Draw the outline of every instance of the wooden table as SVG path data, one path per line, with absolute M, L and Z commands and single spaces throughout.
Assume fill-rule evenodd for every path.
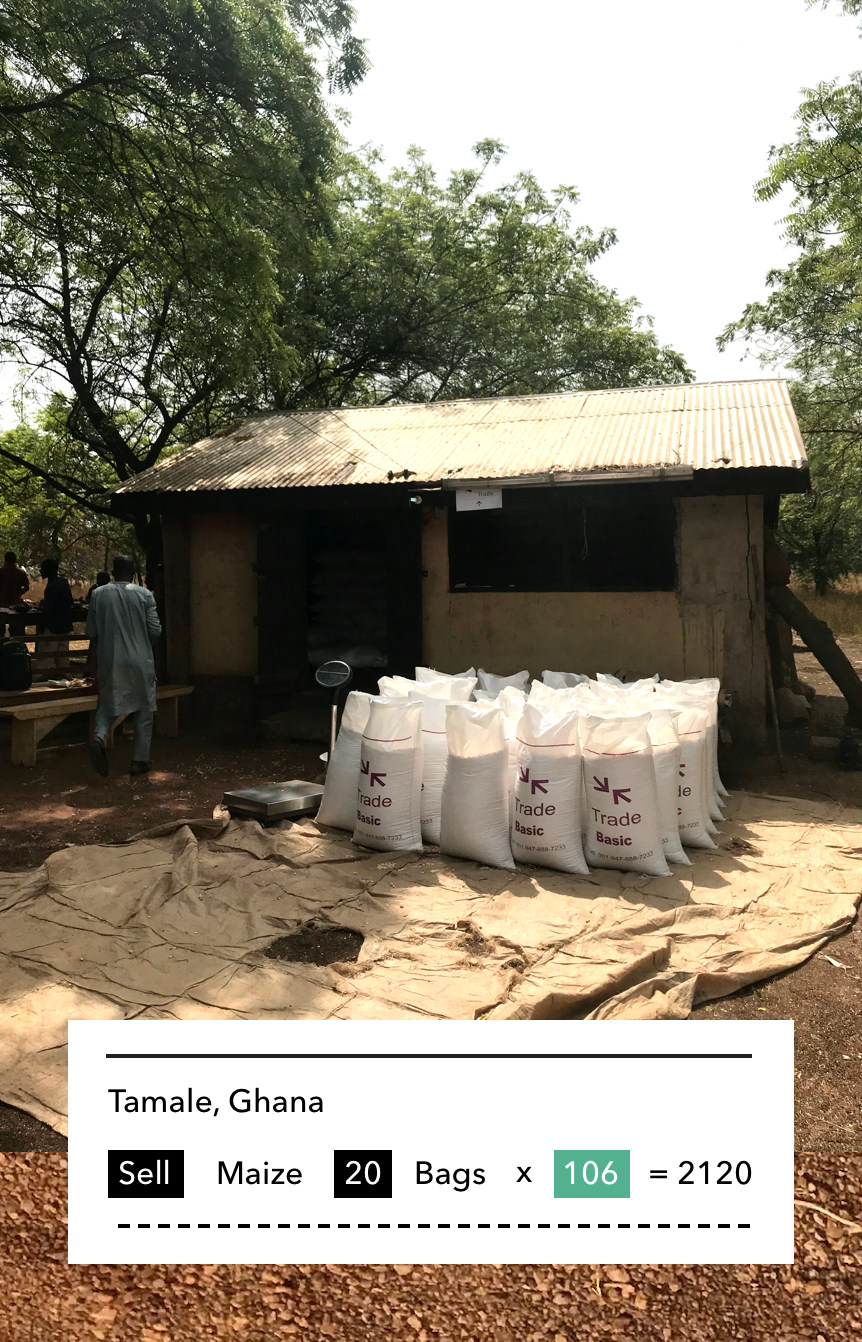
M 98 696 L 90 692 L 78 693 L 60 690 L 59 694 L 64 697 L 35 701 L 31 700 L 15 705 L 0 706 L 0 716 L 12 718 L 11 763 L 31 767 L 35 765 L 39 741 L 71 714 L 86 711 L 90 712 L 90 735 L 92 735 Z M 156 690 L 157 706 L 155 721 L 155 734 L 162 737 L 178 737 L 178 700 L 193 692 L 193 685 L 159 685 Z M 112 748 L 114 731 L 127 715 L 119 715 L 110 728 L 106 745 Z M 19 692 L 23 698 L 30 692 Z

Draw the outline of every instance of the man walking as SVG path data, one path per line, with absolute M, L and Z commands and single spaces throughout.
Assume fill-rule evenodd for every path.
M 90 759 L 97 772 L 106 777 L 109 771 L 106 744 L 113 721 L 123 714 L 134 719 L 131 774 L 144 774 L 150 769 L 150 747 L 156 703 L 156 682 L 153 646 L 161 631 L 155 600 L 149 589 L 133 584 L 134 562 L 129 556 L 117 556 L 113 562 L 113 582 L 97 588 L 91 596 L 85 632 L 90 638 L 90 657 L 95 659 L 98 672 L 99 694 L 94 736 L 90 744 Z

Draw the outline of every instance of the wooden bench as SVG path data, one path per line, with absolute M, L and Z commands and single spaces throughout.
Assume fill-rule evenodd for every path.
M 95 693 L 1 707 L 0 715 L 12 719 L 11 763 L 33 767 L 36 761 L 38 743 L 55 727 L 71 714 L 88 710 L 90 714 L 90 735 L 92 736 L 98 697 Z M 155 718 L 155 735 L 162 737 L 177 737 L 179 733 L 178 724 L 178 700 L 194 692 L 191 685 L 163 685 L 156 688 L 157 710 Z M 111 749 L 115 729 L 122 723 L 126 715 L 116 717 L 111 727 L 106 744 Z
M 51 701 L 55 702 L 74 697 L 91 696 L 95 693 L 92 685 L 73 688 L 52 687 L 35 681 L 29 689 L 16 691 L 0 691 L 0 708 L 15 707 Z

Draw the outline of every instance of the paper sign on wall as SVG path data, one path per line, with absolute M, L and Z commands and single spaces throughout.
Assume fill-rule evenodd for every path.
M 502 508 L 502 489 L 456 489 L 456 511 L 467 511 L 497 509 Z

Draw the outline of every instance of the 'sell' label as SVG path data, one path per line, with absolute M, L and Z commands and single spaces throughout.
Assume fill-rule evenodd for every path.
M 182 1198 L 184 1194 L 184 1150 L 108 1150 L 108 1198 Z

